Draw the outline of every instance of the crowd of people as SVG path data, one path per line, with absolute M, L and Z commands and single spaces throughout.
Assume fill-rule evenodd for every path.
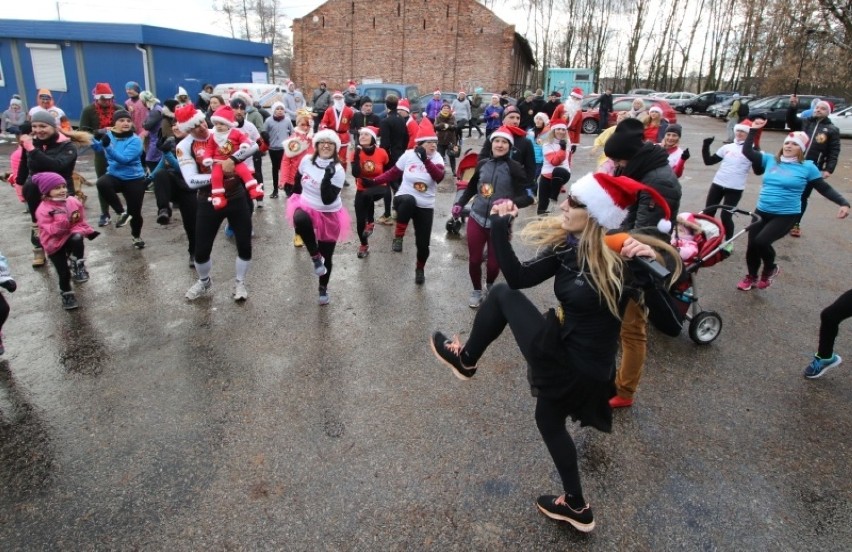
M 409 99 L 388 95 L 382 119 L 373 113 L 373 99 L 358 96 L 354 81 L 345 92 L 320 83 L 309 103 L 293 82 L 268 111 L 243 90 L 222 98 L 207 84 L 193 104 L 184 88 L 163 102 L 134 82 L 127 82 L 125 102 L 118 103 L 109 83 L 97 83 L 75 131 L 48 91 L 39 90 L 36 106 L 26 113 L 18 97 L 2 115 L 2 130 L 18 137 L 9 180 L 32 217 L 33 267 L 44 266 L 48 257 L 56 270 L 62 309 L 80 308 L 73 289 L 91 278 L 85 262 L 85 241 L 98 237 L 75 187 L 75 167 L 80 147 L 94 151 L 99 228 L 116 227 L 130 226 L 130 246 L 144 249 L 142 207 L 147 191 L 153 192 L 158 224 L 167 225 L 178 208 L 186 237 L 189 264 L 198 277 L 184 295 L 190 302 L 212 293 L 212 247 L 222 225 L 236 243 L 233 300 L 248 300 L 247 276 L 252 263 L 252 212 L 264 206 L 263 158 L 268 154 L 272 170 L 271 199 L 285 195 L 284 217 L 294 231 L 293 244 L 307 251 L 320 306 L 331 303 L 330 284 L 336 247 L 354 231 L 360 243 L 356 258 L 367 259 L 376 223 L 393 226 L 392 252 L 402 253 L 409 224 L 414 227 L 414 284 L 425 284 L 438 185 L 455 174 L 465 129 L 479 131 L 480 108 L 486 131 L 474 171 L 452 206 L 453 217 L 467 216 L 468 270 L 472 287 L 467 304 L 477 312 L 466 344 L 437 331 L 429 341 L 436 356 L 464 381 L 474 376 L 478 359 L 508 324 L 528 365 L 537 426 L 562 479 L 564 493 L 539 497 L 539 510 L 586 532 L 594 528 L 593 513 L 581 490 L 575 445 L 564 426 L 568 416 L 605 432 L 611 429 L 612 409 L 632 406 L 645 362 L 648 324 L 667 325 L 668 288 L 699 254 L 696 238 L 703 231 L 691 213 L 681 213 L 681 183 L 690 150 L 680 147 L 684 129 L 638 99 L 610 128 L 611 90 L 601 100 L 601 129 L 593 151 L 602 151 L 595 172 L 570 181 L 581 130 L 583 91 L 573 88 L 564 103 L 559 92 L 526 91 L 515 106 L 502 93 L 483 101 L 478 90 L 444 102 L 438 89 L 422 115 L 412 114 Z M 757 222 L 748 227 L 747 274 L 736 288 L 767 290 L 781 272 L 772 243 L 798 228 L 812 189 L 839 205 L 838 218 L 847 217 L 850 203 L 826 182 L 837 166 L 839 137 L 830 120 L 831 105 L 821 101 L 804 121 L 788 117 L 791 131 L 777 155 L 758 150 L 756 141 L 766 121 L 742 119 L 731 125 L 731 140 L 711 154 L 712 136 L 703 140 L 702 157 L 706 165 L 720 164 L 707 193 L 706 206 L 712 216 L 720 209 L 724 235 L 735 235 L 731 209 L 739 204 L 749 172 L 764 176 L 756 208 Z M 842 362 L 833 349 L 839 322 L 852 315 L 852 291 L 823 312 L 819 349 L 804 375 L 814 379 Z M 509 239 L 519 210 L 534 205 L 537 216 L 519 234 L 538 249 L 535 258 L 521 263 Z M 519 290 L 535 286 L 553 277 L 557 306 L 543 315 Z M 0 286 L 11 292 L 17 288 L 6 259 L 0 253 Z M 355 226 L 340 192 L 349 185 L 348 172 L 354 184 Z M 671 276 L 660 280 L 642 258 L 662 263 Z M 0 329 L 9 315 L 9 306 L 0 293 Z

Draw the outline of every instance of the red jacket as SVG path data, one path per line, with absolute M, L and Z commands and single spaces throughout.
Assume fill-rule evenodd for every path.
M 320 129 L 330 129 L 335 131 L 340 139 L 341 144 L 345 145 L 349 143 L 350 139 L 350 128 L 355 112 L 352 108 L 345 106 L 341 112 L 339 120 L 334 106 L 330 106 L 325 112 L 320 123 Z
M 406 126 L 408 131 L 409 139 L 408 144 L 406 149 L 413 149 L 416 144 L 416 138 L 419 128 L 417 121 L 413 117 L 409 117 L 406 123 Z

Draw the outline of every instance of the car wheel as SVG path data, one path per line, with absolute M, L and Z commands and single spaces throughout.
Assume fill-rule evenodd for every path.
M 589 134 L 593 134 L 597 133 L 598 128 L 599 124 L 594 118 L 589 117 L 582 121 L 582 129 L 583 133 Z
M 685 114 L 690 115 L 694 113 L 694 108 L 690 106 L 686 106 L 683 110 Z

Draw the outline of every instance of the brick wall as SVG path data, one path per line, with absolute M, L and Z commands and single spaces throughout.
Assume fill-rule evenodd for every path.
M 512 78 L 514 26 L 507 24 L 482 5 L 473 0 L 330 0 L 293 24 L 293 45 L 294 53 L 291 76 L 310 101 L 310 93 L 321 80 L 327 80 L 329 89 L 344 89 L 350 78 L 360 83 L 364 78 L 418 85 L 422 95 L 437 88 L 448 91 L 469 90 L 479 86 L 490 92 L 507 88 Z

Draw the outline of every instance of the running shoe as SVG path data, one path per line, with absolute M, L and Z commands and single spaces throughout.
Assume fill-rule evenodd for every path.
M 595 525 L 592 509 L 589 504 L 585 504 L 581 509 L 574 509 L 566 503 L 564 496 L 543 495 L 538 498 L 537 502 L 537 506 L 540 511 L 549 518 L 567 522 L 581 532 L 589 532 L 593 530 Z
M 483 294 L 482 290 L 473 290 L 470 292 L 468 306 L 474 309 L 479 307 L 481 303 L 483 298 Z
M 98 225 L 99 227 L 103 227 L 108 226 L 111 222 L 111 220 L 109 216 L 105 214 L 101 214 L 99 218 Z
M 319 289 L 318 304 L 323 306 L 329 304 L 330 300 L 330 296 L 326 286 L 320 286 Z
M 392 243 L 392 251 L 395 252 L 402 252 L 403 250 L 403 238 L 401 237 L 394 237 Z
M 235 284 L 235 290 L 233 295 L 233 299 L 238 302 L 240 301 L 244 301 L 247 299 L 248 295 L 247 289 L 244 282 L 237 280 Z
M 304 246 L 304 242 L 299 234 L 295 234 L 294 237 L 293 242 L 295 247 L 299 248 Z
M 762 290 L 767 288 L 771 286 L 774 280 L 780 272 L 780 268 L 777 264 L 772 270 L 768 271 L 762 271 L 761 276 L 757 284 L 757 288 Z
M 375 223 L 371 222 L 365 225 L 365 229 L 362 233 L 362 237 L 367 240 L 372 234 L 374 230 L 374 224 Z
M 362 259 L 367 257 L 369 254 L 369 245 L 360 245 L 357 255 L 357 257 Z
M 158 214 L 156 219 L 157 223 L 161 225 L 165 225 L 169 224 L 171 215 L 169 210 L 166 208 L 158 210 Z
M 120 214 L 115 226 L 118 228 L 124 227 L 130 220 L 132 217 L 129 213 L 125 211 L 124 213 Z
M 795 224 L 789 233 L 791 237 L 797 237 L 795 238 L 801 237 L 801 229 L 799 224 Z
M 432 335 L 430 345 L 436 357 L 442 362 L 451 368 L 457 378 L 465 381 L 471 379 L 474 375 L 476 371 L 476 367 L 465 367 L 461 359 L 462 346 L 457 335 L 452 340 L 440 332 L 435 331 Z
M 757 277 L 749 275 L 746 275 L 737 285 L 737 289 L 744 291 L 750 290 L 756 285 L 758 281 Z
M 321 254 L 317 254 L 316 256 L 311 257 L 311 262 L 312 260 L 315 275 L 319 277 L 323 276 L 327 273 L 327 269 L 324 264 L 325 260 Z
M 78 308 L 78 303 L 74 292 L 62 292 L 61 295 L 62 305 L 65 310 L 73 310 Z
M 829 359 L 822 359 L 815 355 L 813 360 L 804 371 L 804 377 L 810 379 L 816 379 L 822 376 L 829 370 L 841 364 L 843 359 L 837 354 L 833 354 Z
M 133 237 L 132 239 L 132 243 L 133 247 L 139 250 L 143 249 L 145 246 L 145 242 L 139 237 Z
M 420 285 L 424 284 L 425 282 L 425 272 L 423 268 L 416 268 L 415 271 L 415 284 Z
M 209 277 L 205 280 L 198 279 L 189 289 L 184 296 L 189 300 L 195 300 L 209 292 L 212 286 L 212 281 Z

